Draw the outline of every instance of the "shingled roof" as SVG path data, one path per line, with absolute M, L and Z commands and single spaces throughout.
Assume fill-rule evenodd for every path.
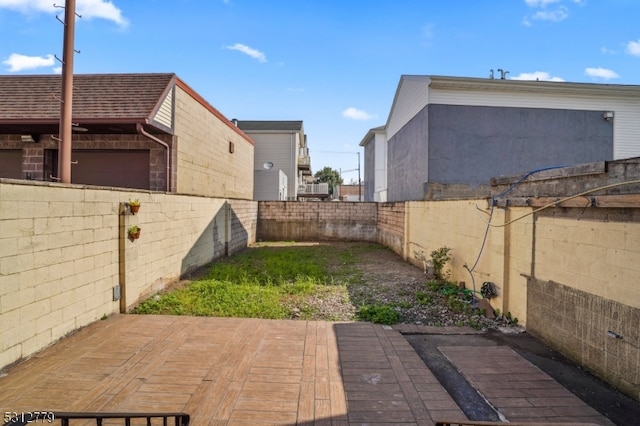
M 81 126 L 102 124 L 103 131 L 111 133 L 126 131 L 132 126 L 121 126 L 144 121 L 151 118 L 158 105 L 175 82 L 176 74 L 158 74 L 80 74 L 74 76 L 73 121 L 78 122 Z M 24 132 L 55 133 L 60 119 L 60 101 L 62 77 L 58 75 L 0 75 L 0 133 L 17 133 Z

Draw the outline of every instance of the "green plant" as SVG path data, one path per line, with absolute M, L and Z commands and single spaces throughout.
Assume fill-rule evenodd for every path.
M 504 317 L 507 322 L 514 325 L 518 324 L 518 318 L 516 317 L 512 317 L 512 316 L 511 312 L 507 312 Z
M 128 228 L 128 233 L 131 234 L 135 234 L 139 232 L 140 232 L 141 228 L 137 225 L 134 225 Z
M 139 199 L 130 199 L 128 202 L 129 205 L 132 206 L 140 206 L 140 202 Z
M 429 290 L 436 291 L 440 290 L 442 286 L 442 283 L 438 281 L 433 280 L 426 282 L 426 286 Z
M 359 319 L 365 321 L 369 321 L 373 323 L 389 325 L 395 324 L 399 322 L 401 318 L 399 313 L 392 307 L 388 305 L 381 305 L 378 304 L 374 305 L 367 305 L 361 306 L 357 314 Z
M 433 303 L 433 300 L 431 296 L 426 293 L 419 291 L 416 294 L 416 299 L 419 305 L 428 305 Z
M 434 250 L 430 253 L 430 263 L 434 270 L 434 275 L 437 280 L 446 280 L 450 275 L 450 271 L 444 271 L 444 268 L 451 259 L 450 253 L 452 249 L 445 246 L 438 249 Z
M 401 309 L 409 309 L 413 306 L 411 302 L 407 301 L 402 301 L 395 303 L 394 306 Z
M 479 330 L 483 328 L 482 324 L 478 321 L 474 319 L 470 319 L 469 322 L 469 326 L 476 330 Z

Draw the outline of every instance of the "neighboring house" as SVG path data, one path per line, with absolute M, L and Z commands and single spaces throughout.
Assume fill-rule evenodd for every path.
M 387 201 L 417 200 L 436 198 L 434 188 L 445 186 L 457 188 L 460 194 L 471 196 L 483 195 L 491 178 L 503 175 L 516 175 L 543 168 L 628 158 L 640 155 L 640 86 L 470 78 L 433 76 L 401 76 L 385 128 L 387 151 Z M 365 146 L 365 170 L 376 170 L 378 146 L 370 143 L 372 130 L 360 145 Z M 385 186 L 379 181 L 370 182 L 367 174 L 364 179 L 377 189 Z
M 253 141 L 173 73 L 161 74 L 103 74 L 74 76 L 72 157 L 71 183 L 133 188 L 218 197 L 251 199 L 253 195 Z M 58 180 L 58 142 L 60 114 L 61 75 L 5 75 L 0 77 L 0 177 L 19 179 Z
M 381 126 L 370 129 L 359 145 L 364 147 L 364 161 L 365 165 L 364 170 L 364 184 L 363 201 L 387 202 L 387 149 L 385 127 Z
M 274 200 L 297 200 L 300 184 L 306 182 L 307 178 L 311 176 L 310 159 L 302 121 L 259 121 L 233 120 L 240 129 L 255 141 L 255 158 L 253 167 L 255 184 L 253 199 L 257 201 Z

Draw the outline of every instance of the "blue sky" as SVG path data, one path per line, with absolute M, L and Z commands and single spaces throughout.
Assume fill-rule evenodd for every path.
M 346 181 L 357 178 L 359 143 L 370 128 L 385 124 L 401 74 L 488 77 L 490 68 L 508 70 L 507 78 L 560 80 L 564 81 L 639 85 L 640 77 L 640 1 L 632 0 L 299 0 L 75 0 L 81 19 L 77 19 L 75 73 L 173 72 L 229 118 L 244 120 L 303 120 L 309 144 L 314 172 L 326 166 L 342 170 Z M 57 0 L 0 0 L 0 73 L 5 74 L 43 74 L 60 72 L 54 54 L 61 58 L 63 28 L 54 16 L 64 17 L 64 11 L 51 5 Z

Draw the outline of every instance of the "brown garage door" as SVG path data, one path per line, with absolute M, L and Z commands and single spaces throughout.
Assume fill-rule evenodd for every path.
M 72 161 L 78 163 L 72 165 L 71 179 L 73 183 L 106 186 L 146 189 L 150 189 L 150 173 L 149 150 L 73 150 L 72 155 Z
M 21 179 L 23 178 L 22 173 L 22 150 L 19 149 L 15 150 L 8 150 L 0 150 L 0 177 L 4 178 Z

